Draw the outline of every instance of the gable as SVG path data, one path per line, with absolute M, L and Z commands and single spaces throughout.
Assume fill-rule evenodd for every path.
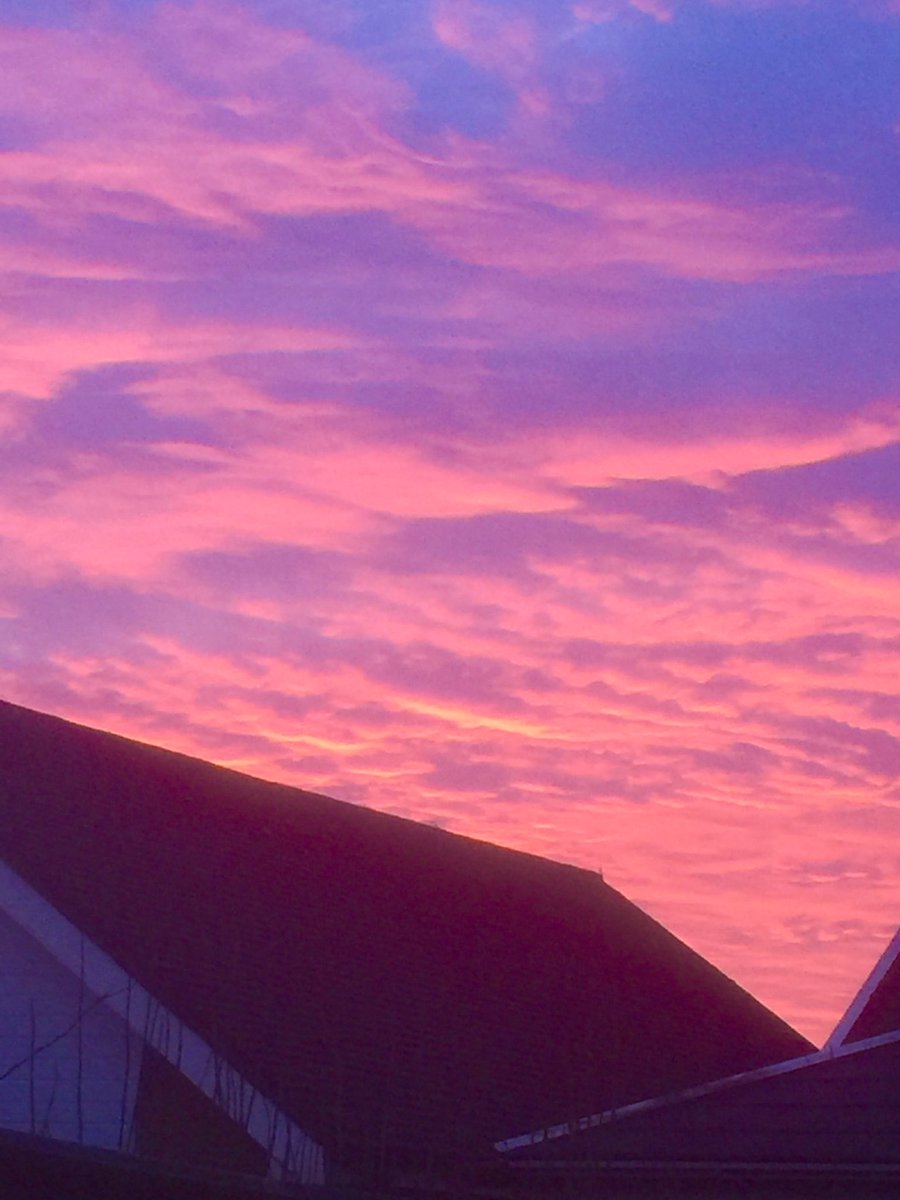
M 900 1031 L 900 929 L 898 929 L 869 976 L 838 1023 L 827 1044 L 831 1047 L 837 1047 Z

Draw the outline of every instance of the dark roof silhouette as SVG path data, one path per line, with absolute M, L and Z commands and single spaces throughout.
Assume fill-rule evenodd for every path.
M 673 1171 L 702 1168 L 788 1167 L 816 1173 L 826 1167 L 891 1169 L 895 1184 L 900 1181 L 900 1036 L 890 1042 L 849 1047 L 835 1052 L 823 1051 L 792 1064 L 781 1064 L 748 1079 L 723 1080 L 693 1095 L 669 1098 L 606 1115 L 592 1127 L 510 1151 L 510 1161 L 527 1160 L 564 1164 L 671 1166 Z
M 656 1197 L 721 1195 L 738 1186 L 742 1196 L 830 1196 L 875 1198 L 900 1195 L 900 1021 L 888 1018 L 888 1000 L 898 985 L 895 966 L 900 947 L 899 931 L 825 1047 L 813 1054 L 667 1096 L 583 1118 L 576 1122 L 510 1140 L 504 1147 L 511 1176 L 548 1194 L 579 1181 L 584 1196 L 614 1182 L 617 1194 Z M 843 1037 L 856 1030 L 874 997 L 878 1021 L 872 1021 L 870 1037 Z
M 599 875 L 237 773 L 7 704 L 0 704 L 0 857 L 322 1144 L 330 1155 L 348 1160 L 398 1147 L 428 1147 L 441 1152 L 482 1152 L 504 1136 L 805 1053 L 809 1043 L 604 882 Z

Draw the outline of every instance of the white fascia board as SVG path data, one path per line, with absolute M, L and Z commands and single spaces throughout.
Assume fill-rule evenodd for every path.
M 604 1125 L 614 1123 L 638 1113 L 667 1107 L 769 1078 L 798 1071 L 825 1061 L 851 1056 L 885 1045 L 900 1041 L 900 1031 L 895 1031 L 842 1046 L 828 1047 L 802 1056 L 730 1076 L 701 1085 L 591 1115 L 572 1121 L 545 1127 L 495 1143 L 493 1148 L 502 1153 L 566 1136 Z
M 837 1049 L 843 1046 L 846 1038 L 867 1006 L 873 995 L 900 955 L 900 927 L 890 942 L 867 979 L 851 1002 L 847 1010 L 838 1022 L 825 1044 L 825 1049 Z
M 137 1036 L 163 1056 L 268 1152 L 271 1176 L 306 1183 L 324 1183 L 324 1150 L 174 1014 L 167 1009 L 0 858 L 0 907 L 84 986 L 96 1000 L 118 1015 Z

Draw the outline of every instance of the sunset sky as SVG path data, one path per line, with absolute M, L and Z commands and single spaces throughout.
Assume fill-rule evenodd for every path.
M 258 774 L 592 868 L 815 1040 L 827 1033 L 900 921 L 900 0 L 0 0 L 0 696 Z

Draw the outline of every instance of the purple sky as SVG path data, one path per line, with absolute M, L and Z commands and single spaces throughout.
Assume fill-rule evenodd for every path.
M 0 354 L 0 693 L 21 703 L 463 832 L 593 867 L 811 1037 L 824 1037 L 897 925 L 900 870 L 900 200 L 900 2 L 896 0 L 176 0 L 5 0 L 0 7 Z

